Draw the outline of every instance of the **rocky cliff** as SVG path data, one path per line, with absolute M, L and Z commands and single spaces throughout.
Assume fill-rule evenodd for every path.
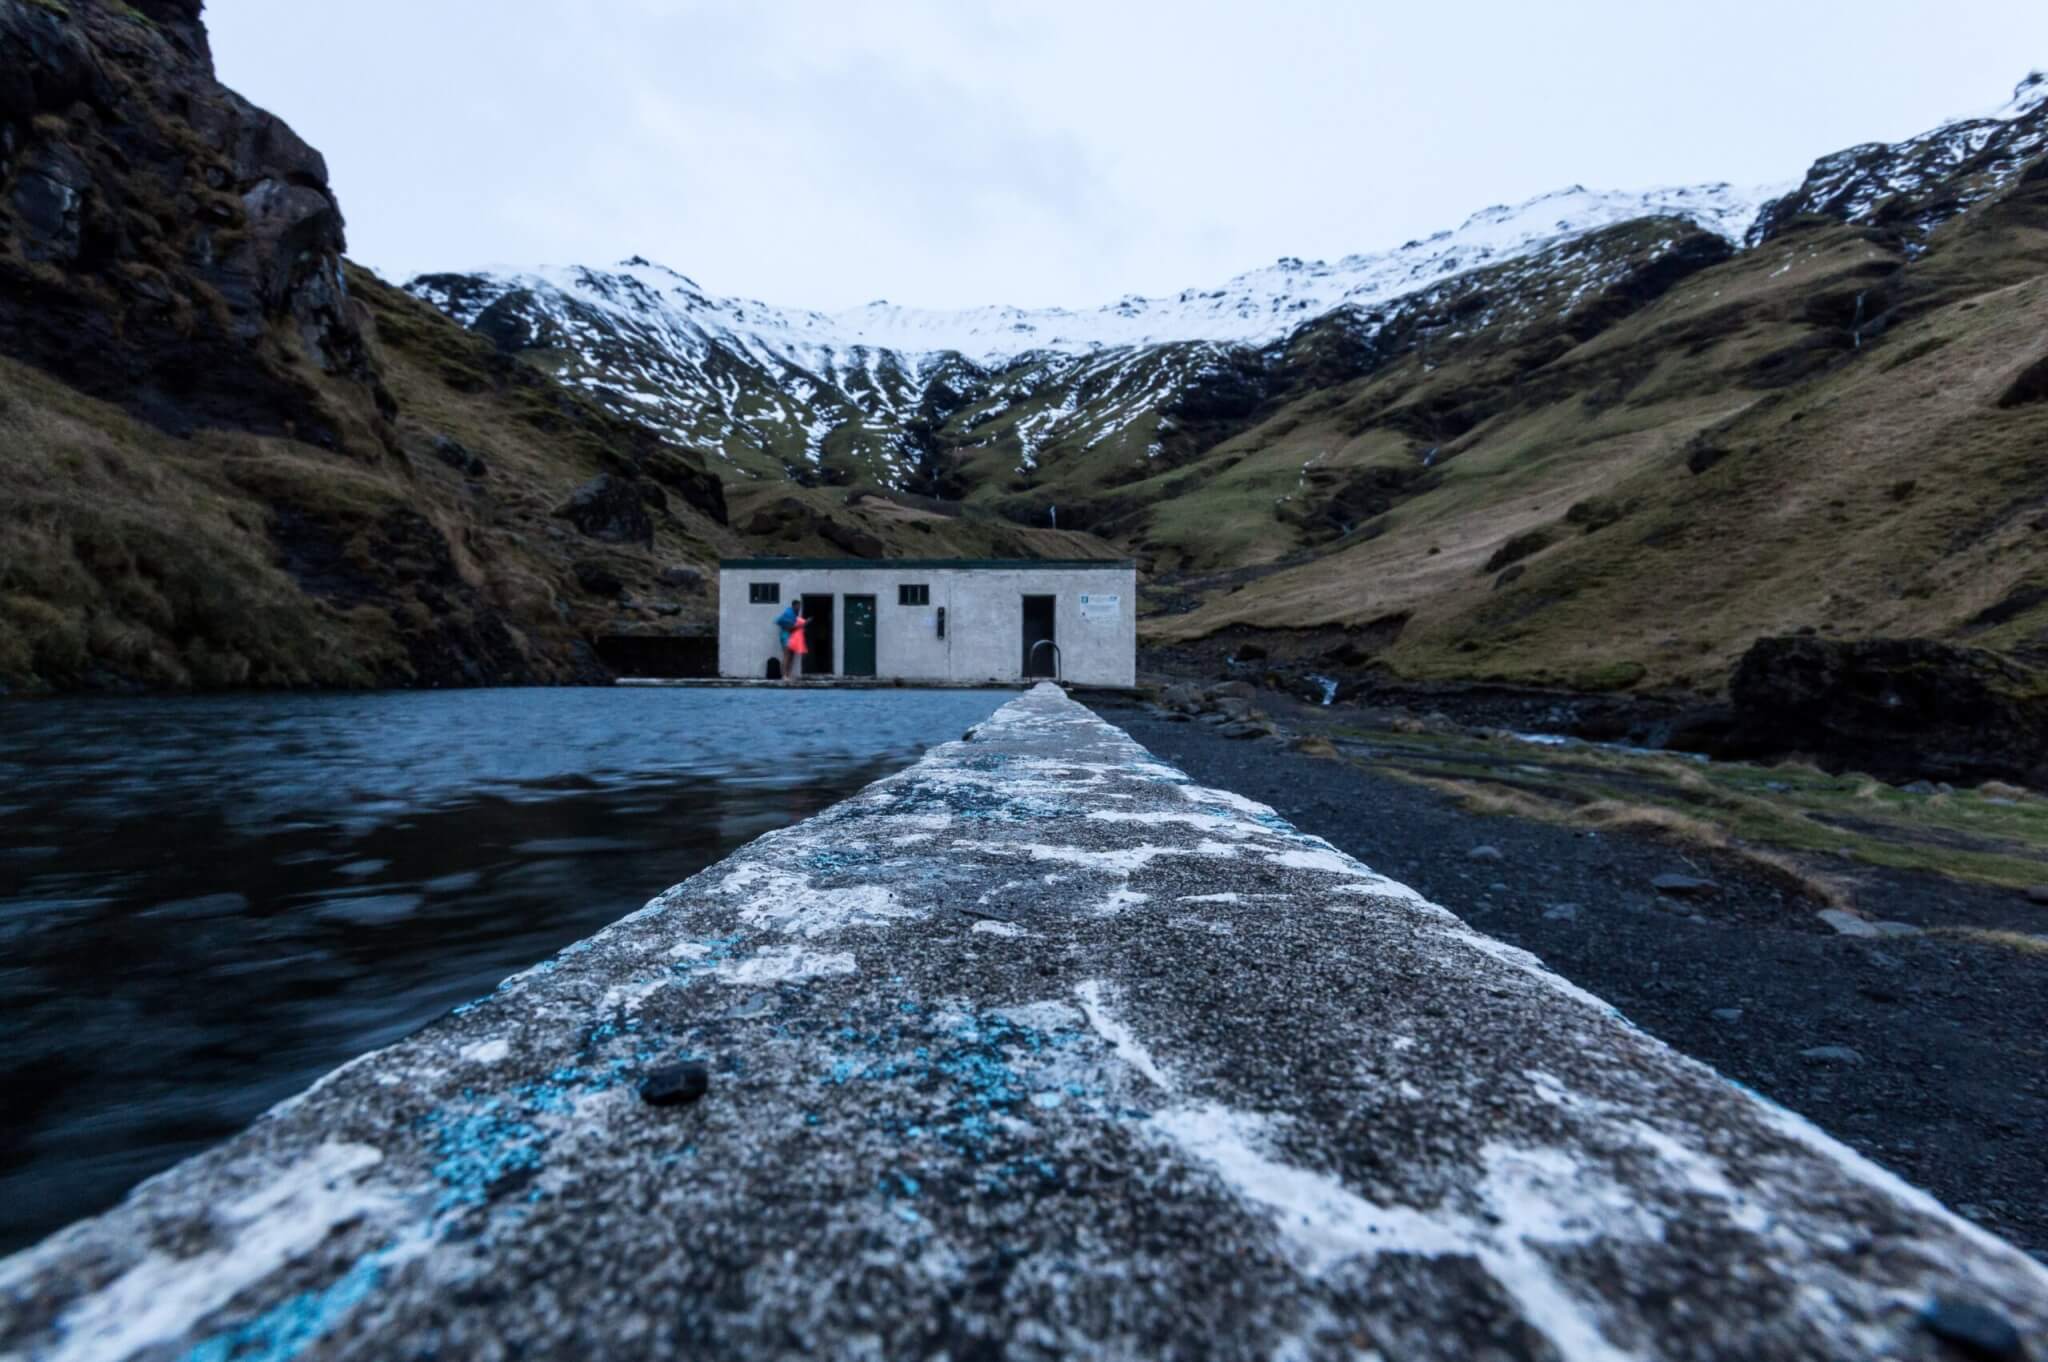
M 0 0 L 0 294 L 0 349 L 177 435 L 208 425 L 293 436 L 330 449 L 387 439 L 392 407 L 343 273 L 344 223 L 321 156 L 280 121 L 216 82 L 197 0 L 143 0 L 133 5 L 84 0 Z M 313 371 L 342 381 L 322 388 L 309 378 Z
M 495 684 L 603 680 L 605 643 L 616 636 L 702 634 L 711 629 L 710 563 L 752 541 L 729 529 L 725 486 L 696 449 L 594 402 L 346 261 L 343 211 L 318 151 L 215 80 L 198 0 L 0 0 L 0 551 L 0 688 Z M 840 497 L 773 520 L 777 545 L 818 552 L 831 534 L 870 551 L 977 552 L 1013 530 L 894 506 L 848 507 Z

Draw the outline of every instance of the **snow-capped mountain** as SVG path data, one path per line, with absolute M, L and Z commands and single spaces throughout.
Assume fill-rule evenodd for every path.
M 1402 316 L 1414 322 L 1460 292 L 1475 310 L 1453 321 L 1391 329 L 1414 345 L 1428 334 L 1452 341 L 1484 327 L 1519 325 L 1538 310 L 1586 308 L 1631 277 L 1712 263 L 1694 238 L 1717 237 L 1733 249 L 1755 248 L 1806 220 L 1867 224 L 1900 234 L 1911 252 L 1941 223 L 2010 185 L 2048 143 L 2048 77 L 2032 75 L 1990 116 L 1957 120 L 1902 143 L 1861 145 L 1820 159 L 1800 182 L 1742 190 L 1724 183 L 1627 193 L 1573 188 L 1475 213 L 1458 227 L 1392 249 L 1329 261 L 1285 258 L 1212 287 L 1152 298 L 1132 296 L 1092 309 L 985 307 L 947 312 L 876 302 L 834 314 L 714 295 L 683 274 L 637 257 L 609 269 L 569 267 L 418 276 L 407 288 L 508 351 L 524 354 L 618 411 L 722 458 L 735 475 L 857 481 L 949 494 L 944 465 L 967 462 L 1019 492 L 1044 479 L 1050 463 L 1088 459 L 1103 476 L 1127 476 L 1176 449 L 1217 401 L 1241 406 L 1263 383 L 1255 374 L 1307 329 L 1332 322 L 1355 350 Z M 1616 231 L 1633 223 L 1664 224 L 1641 234 Z
M 710 295 L 685 275 L 638 258 L 602 272 L 579 267 L 484 271 L 477 277 L 496 286 L 457 295 L 425 275 L 414 291 L 444 306 L 465 325 L 502 293 L 520 289 L 585 297 L 599 308 L 639 321 L 658 308 L 684 323 L 677 332 L 728 339 L 764 360 L 788 360 L 809 368 L 840 370 L 855 352 L 893 352 L 900 355 L 955 353 L 986 367 L 1039 351 L 1082 353 L 1104 348 L 1202 340 L 1250 346 L 1270 342 L 1341 305 L 1372 307 L 1450 276 L 1535 252 L 1548 244 L 1625 221 L 1651 217 L 1685 218 L 1738 242 L 1769 200 L 1791 184 L 1744 191 L 1724 183 L 1619 194 L 1571 187 L 1514 206 L 1498 205 L 1476 212 L 1460 226 L 1385 252 L 1350 255 L 1334 262 L 1287 257 L 1216 286 L 1151 299 L 1134 294 L 1094 309 L 986 307 L 953 311 L 905 307 L 881 301 L 833 314 Z
M 711 295 L 689 277 L 638 257 L 606 270 L 576 267 L 423 275 L 408 289 L 508 349 L 546 356 L 558 373 L 629 415 L 723 454 L 745 471 L 766 472 L 761 463 L 822 466 L 830 453 L 864 450 L 870 473 L 895 486 L 910 478 L 923 454 L 911 425 L 940 425 L 978 395 L 1012 408 L 1057 381 L 1088 382 L 1114 401 L 1087 413 L 1091 446 L 1162 409 L 1212 352 L 1270 345 L 1339 308 L 1367 312 L 1481 269 L 1525 259 L 1620 223 L 1655 218 L 1689 222 L 1732 241 L 1740 240 L 1770 194 L 1719 184 L 1628 194 L 1573 187 L 1520 204 L 1482 209 L 1457 228 L 1380 253 L 1352 255 L 1334 262 L 1285 258 L 1216 287 L 1157 298 L 1132 297 L 1089 310 L 992 307 L 949 312 L 875 303 L 833 315 Z M 1031 471 L 1039 448 L 1074 424 L 1083 404 L 1071 393 L 1016 431 L 1020 470 Z
M 1867 222 L 1894 230 L 1908 238 L 1908 250 L 1918 252 L 1933 229 L 2011 185 L 2030 161 L 2048 149 L 2048 72 L 2033 72 L 2018 85 L 2008 103 L 1987 115 L 1952 120 L 1926 133 L 1896 144 L 1870 143 L 1848 148 L 1816 161 L 1803 182 L 1765 207 L 1749 231 L 1752 241 L 1763 241 L 1801 215 L 1817 214 L 1845 222 Z

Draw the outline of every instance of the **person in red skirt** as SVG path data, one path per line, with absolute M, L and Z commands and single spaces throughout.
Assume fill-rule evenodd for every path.
M 795 681 L 800 674 L 801 661 L 808 651 L 804 630 L 809 620 L 798 613 L 789 632 L 785 650 L 785 681 Z

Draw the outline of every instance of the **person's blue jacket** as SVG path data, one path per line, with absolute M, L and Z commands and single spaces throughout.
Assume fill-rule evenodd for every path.
M 775 620 L 780 633 L 782 645 L 786 648 L 789 642 L 790 636 L 799 618 L 796 606 L 792 601 Z

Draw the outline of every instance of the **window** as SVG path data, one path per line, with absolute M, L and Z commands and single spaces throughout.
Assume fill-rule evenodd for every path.
M 766 583 L 756 582 L 749 585 L 749 600 L 751 604 L 777 604 L 780 600 L 780 590 L 779 583 Z
M 899 584 L 899 606 L 924 606 L 930 604 L 929 584 Z

